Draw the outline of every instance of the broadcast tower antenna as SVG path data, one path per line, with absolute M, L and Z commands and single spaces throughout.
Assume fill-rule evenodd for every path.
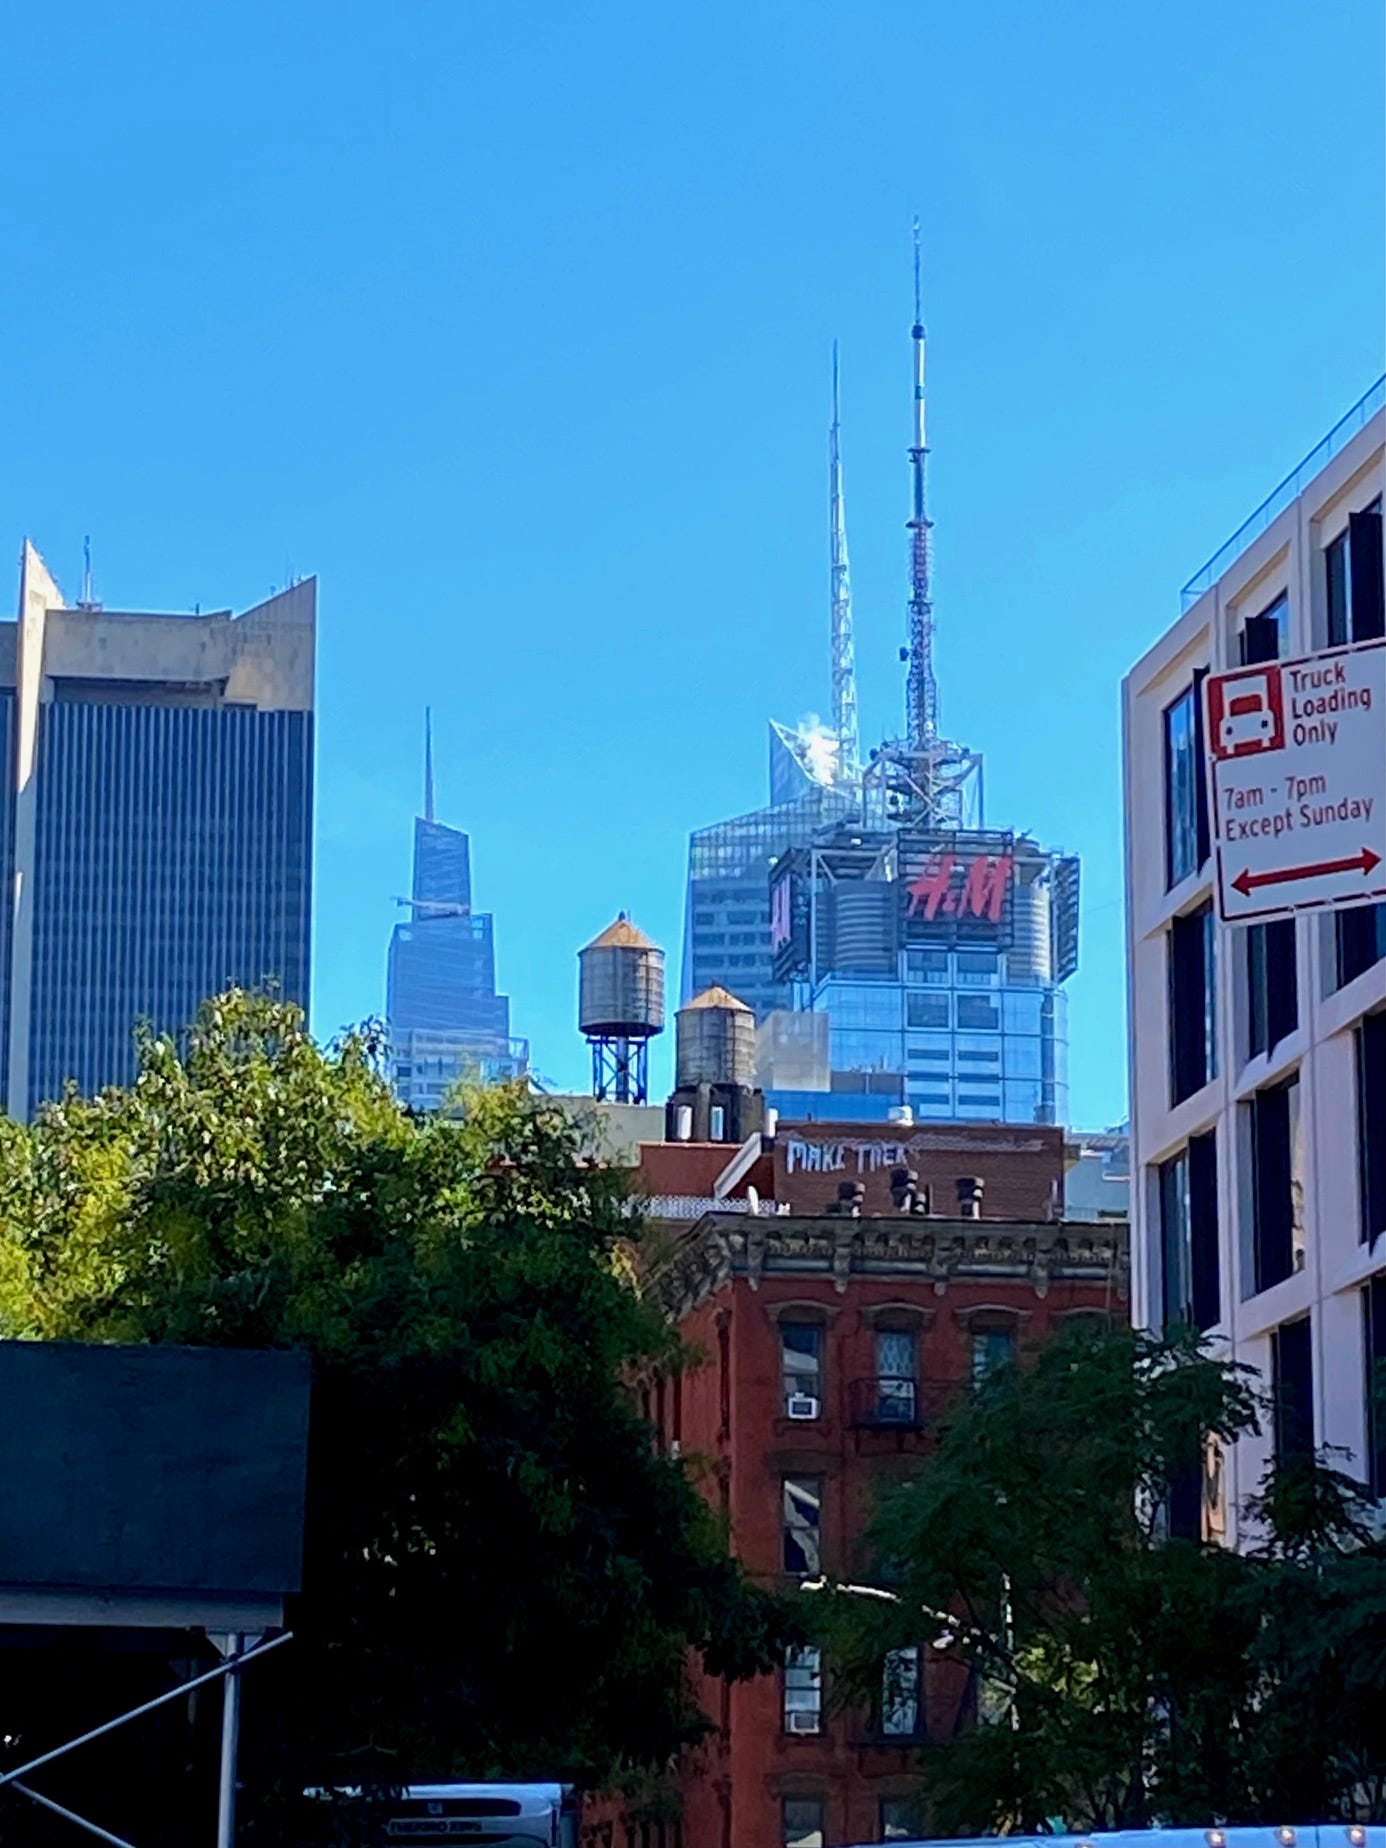
M 431 708 L 425 707 L 425 773 L 424 820 L 431 823 L 435 818 L 434 791 L 434 774 L 431 717 Z
M 925 399 L 925 332 L 922 320 L 920 225 L 916 216 L 913 227 L 914 287 L 915 308 L 912 335 L 914 354 L 914 429 L 910 456 L 912 476 L 911 555 L 907 697 L 907 727 L 909 743 L 917 750 L 930 751 L 938 737 L 938 693 L 933 666 L 933 617 L 931 595 L 931 523 L 927 515 L 926 494 L 927 453 Z
M 838 743 L 838 779 L 845 781 L 855 780 L 861 770 L 852 610 L 840 441 L 839 361 L 838 344 L 835 339 L 832 351 L 832 419 L 829 436 L 830 489 L 830 560 L 833 729 Z

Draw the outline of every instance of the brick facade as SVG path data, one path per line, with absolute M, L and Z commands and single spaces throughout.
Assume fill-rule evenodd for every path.
M 870 1573 L 861 1538 L 879 1491 L 925 1463 L 940 1408 L 964 1391 L 996 1342 L 1042 1340 L 1069 1316 L 1100 1314 L 1128 1319 L 1127 1228 L 1121 1223 L 1066 1225 L 1056 1218 L 1064 1161 L 1062 1132 L 1021 1126 L 922 1126 L 875 1137 L 861 1126 L 785 1125 L 757 1161 L 762 1174 L 773 1157 L 774 1203 L 761 1212 L 710 1211 L 676 1233 L 651 1281 L 695 1358 L 680 1378 L 642 1381 L 641 1398 L 660 1445 L 683 1454 L 726 1521 L 737 1557 L 762 1583 L 789 1588 L 807 1574 L 786 1568 L 785 1478 L 821 1488 L 818 1570 L 849 1582 Z M 824 1848 L 881 1840 L 882 1805 L 912 1795 L 920 1753 L 969 1722 L 970 1696 L 959 1670 L 922 1635 L 919 1726 L 911 1738 L 885 1738 L 877 1714 L 835 1711 L 828 1685 L 818 1731 L 788 1732 L 783 1674 L 731 1686 L 701 1678 L 695 1691 L 717 1730 L 677 1768 L 680 1820 L 638 1821 L 609 1807 L 592 1812 L 583 1838 L 590 1848 L 785 1848 L 784 1803 L 822 1804 Z M 784 1324 L 818 1329 L 815 1387 L 788 1416 Z M 934 1211 L 892 1211 L 890 1170 L 914 1169 Z M 657 1173 L 663 1192 L 692 1191 L 694 1155 L 670 1145 Z M 829 1211 L 844 1179 L 865 1184 L 861 1216 Z M 981 1179 L 980 1217 L 957 1217 L 957 1181 Z M 912 1382 L 882 1381 L 881 1356 L 913 1372 Z

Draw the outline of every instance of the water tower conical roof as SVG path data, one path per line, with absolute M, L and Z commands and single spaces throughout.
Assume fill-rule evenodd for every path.
M 725 1009 L 753 1013 L 753 1009 L 723 986 L 714 984 L 695 997 L 682 1008 L 679 1012 L 687 1012 L 697 1009 Z
M 637 949 L 654 949 L 658 947 L 622 913 L 585 947 L 590 949 L 619 947 Z

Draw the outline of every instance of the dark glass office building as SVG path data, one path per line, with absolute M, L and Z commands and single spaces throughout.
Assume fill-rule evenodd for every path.
M 8 791 L 0 810 L 0 864 L 15 901 L 0 921 L 5 1089 L 10 1114 L 24 1117 L 74 1083 L 86 1094 L 134 1078 L 136 1023 L 175 1033 L 188 1025 L 204 998 L 232 984 L 269 988 L 307 1007 L 309 992 L 313 806 L 313 690 L 316 595 L 311 579 L 242 615 L 163 616 L 66 607 L 36 553 L 26 547 L 19 623 L 0 625 L 0 697 Z
M 472 911 L 469 837 L 462 831 L 429 818 L 415 820 L 413 877 L 409 921 L 396 926 L 388 949 L 387 1000 L 393 1081 L 400 1100 L 415 1109 L 437 1109 L 460 1080 L 470 1078 L 488 1082 L 523 1074 L 528 1068 L 528 1045 L 510 1036 L 509 997 L 496 992 L 493 915 Z

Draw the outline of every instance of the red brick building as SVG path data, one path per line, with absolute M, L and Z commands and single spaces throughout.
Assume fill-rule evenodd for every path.
M 725 1196 L 685 1226 L 651 1282 L 701 1361 L 679 1378 L 647 1382 L 645 1401 L 659 1441 L 691 1459 L 727 1521 L 734 1551 L 757 1578 L 788 1587 L 821 1574 L 850 1580 L 868 1570 L 860 1539 L 880 1488 L 922 1466 L 940 1406 L 1008 1353 L 1075 1315 L 1127 1315 L 1128 1263 L 1125 1225 L 1065 1225 L 1059 1220 L 1064 1153 L 1062 1132 L 1024 1126 L 895 1126 L 878 1135 L 860 1125 L 786 1126 L 731 1168 L 732 1149 L 688 1144 L 684 1168 L 668 1143 L 647 1164 L 651 1194 L 694 1202 L 718 1174 Z M 753 1684 L 703 1684 L 700 1702 L 719 1730 L 680 1767 L 681 1824 L 603 1823 L 590 1839 L 619 1848 L 812 1848 L 887 1840 L 907 1830 L 919 1751 L 968 1722 L 969 1692 L 955 1667 L 920 1638 L 920 1650 L 896 1663 L 875 1712 L 837 1713 L 811 1652 Z

